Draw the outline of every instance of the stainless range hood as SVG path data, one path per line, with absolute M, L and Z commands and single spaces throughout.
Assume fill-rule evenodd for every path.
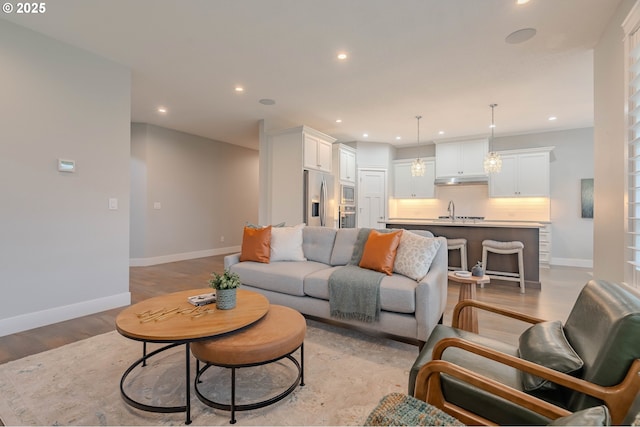
M 435 178 L 434 184 L 439 186 L 452 185 L 488 185 L 488 176 L 484 175 L 480 175 L 478 176 L 468 176 L 464 177 L 456 176 Z

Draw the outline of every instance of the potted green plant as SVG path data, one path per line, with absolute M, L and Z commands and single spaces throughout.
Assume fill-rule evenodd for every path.
M 223 274 L 213 273 L 211 274 L 212 278 L 208 282 L 211 287 L 216 290 L 216 305 L 218 309 L 233 309 L 236 305 L 236 290 L 241 284 L 239 275 L 226 269 Z

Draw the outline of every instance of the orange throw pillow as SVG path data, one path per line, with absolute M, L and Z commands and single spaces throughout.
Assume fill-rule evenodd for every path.
M 270 263 L 270 252 L 271 226 L 260 228 L 256 228 L 244 227 L 240 261 L 254 261 L 264 263 Z
M 403 230 L 393 231 L 395 232 L 382 233 L 376 230 L 371 230 L 365 244 L 362 257 L 359 266 L 365 268 L 381 272 L 388 275 L 392 275 L 397 249 L 399 245 Z

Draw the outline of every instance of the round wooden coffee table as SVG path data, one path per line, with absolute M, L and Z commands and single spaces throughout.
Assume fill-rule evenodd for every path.
M 187 297 L 212 292 L 211 288 L 204 288 L 173 293 L 148 299 L 124 309 L 116 318 L 116 330 L 125 337 L 143 342 L 143 356 L 132 364 L 124 373 L 120 382 L 121 394 L 126 403 L 141 410 L 165 413 L 186 412 L 186 424 L 190 424 L 190 343 L 207 339 L 245 327 L 261 319 L 269 310 L 269 301 L 262 295 L 255 292 L 238 289 L 236 308 L 228 310 L 219 310 L 212 304 L 196 307 L 188 302 Z M 124 389 L 124 384 L 127 377 L 137 366 L 146 366 L 146 361 L 155 355 L 178 345 L 185 345 L 186 403 L 182 406 L 153 406 L 138 402 L 128 396 Z M 145 347 L 148 342 L 169 344 L 148 354 Z
M 198 359 L 198 367 L 194 387 L 197 396 L 201 401 L 209 406 L 219 409 L 231 411 L 231 425 L 236 423 L 235 412 L 261 408 L 280 401 L 295 390 L 298 385 L 304 386 L 304 340 L 306 332 L 306 320 L 300 313 L 291 308 L 278 305 L 271 305 L 268 313 L 261 319 L 250 326 L 241 330 L 208 340 L 195 343 L 191 346 L 193 355 Z M 288 388 L 276 395 L 265 400 L 251 403 L 236 404 L 236 369 L 265 365 L 287 358 L 297 369 L 297 376 Z M 205 396 L 198 387 L 202 375 L 212 366 L 219 366 L 231 369 L 231 397 L 229 403 L 223 403 L 215 401 Z M 299 362 L 293 357 L 293 353 L 300 348 Z M 200 361 L 204 362 L 205 366 L 200 370 Z

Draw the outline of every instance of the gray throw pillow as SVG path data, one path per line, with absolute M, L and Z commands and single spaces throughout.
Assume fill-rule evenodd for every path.
M 519 339 L 519 353 L 521 358 L 563 373 L 574 373 L 583 367 L 583 361 L 567 341 L 561 321 L 551 321 L 536 324 L 524 331 Z M 545 390 L 554 390 L 557 385 L 542 378 L 523 372 L 522 377 L 524 391 Z

